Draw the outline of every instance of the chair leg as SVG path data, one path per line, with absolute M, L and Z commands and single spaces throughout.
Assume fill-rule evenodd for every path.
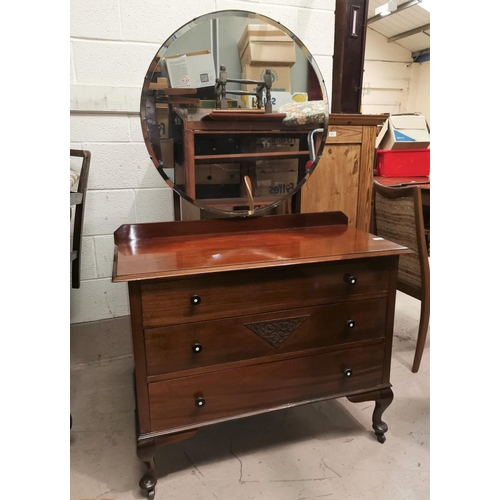
M 422 299 L 421 302 L 420 320 L 417 341 L 416 348 L 412 370 L 413 373 L 417 373 L 419 369 L 426 341 L 429 323 L 430 309 L 429 293 L 427 292 Z

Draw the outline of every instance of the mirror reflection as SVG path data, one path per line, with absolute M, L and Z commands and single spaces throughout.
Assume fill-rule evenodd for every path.
M 153 162 L 166 182 L 182 197 L 199 208 L 220 214 L 249 215 L 260 213 L 290 213 L 293 209 L 293 196 L 312 173 L 321 153 L 325 141 L 328 106 L 324 83 L 315 62 L 309 52 L 293 34 L 276 22 L 261 15 L 242 11 L 221 11 L 197 18 L 180 29 L 164 43 L 151 63 L 146 76 L 141 98 L 141 116 L 144 138 Z

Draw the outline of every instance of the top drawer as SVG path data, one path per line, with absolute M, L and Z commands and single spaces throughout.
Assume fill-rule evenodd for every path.
M 229 272 L 198 278 L 141 285 L 142 293 L 143 325 L 149 327 L 195 322 L 309 306 L 329 303 L 347 297 L 358 298 L 364 294 L 375 293 L 387 293 L 389 285 L 389 259 L 380 258 L 337 262 L 331 263 Z

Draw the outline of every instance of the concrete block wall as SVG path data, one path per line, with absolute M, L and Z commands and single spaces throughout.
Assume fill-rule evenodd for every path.
M 204 13 L 229 9 L 246 10 L 263 14 L 280 22 L 298 36 L 312 52 L 322 72 L 327 89 L 331 89 L 334 17 L 335 0 L 185 0 L 181 2 L 170 0 L 151 0 L 146 3 L 140 0 L 70 0 L 70 81 L 72 90 L 85 89 L 95 93 L 97 89 L 105 89 L 108 94 L 107 102 L 98 105 L 96 111 L 84 111 L 74 106 L 70 114 L 71 148 L 91 150 L 92 157 L 83 235 L 82 280 L 80 289 L 71 290 L 71 323 L 83 323 L 129 315 L 126 284 L 111 284 L 111 276 L 114 246 L 112 233 L 122 224 L 173 220 L 172 192 L 164 183 L 149 158 L 141 132 L 138 106 L 134 104 L 122 107 L 113 104 L 113 91 L 117 89 L 132 103 L 137 103 L 146 70 L 162 42 L 179 27 Z M 78 161 L 72 163 L 72 168 L 79 169 Z
M 146 69 L 163 41 L 179 27 L 202 14 L 217 10 L 236 9 L 257 12 L 277 20 L 297 35 L 311 51 L 320 68 L 331 100 L 335 0 L 183 0 L 151 0 L 146 3 L 139 0 L 70 0 L 70 80 L 72 92 L 82 91 L 95 106 L 93 111 L 83 111 L 81 106 L 71 105 L 71 148 L 91 150 L 92 156 L 83 238 L 82 284 L 80 289 L 71 290 L 71 323 L 83 323 L 129 315 L 126 284 L 111 284 L 111 276 L 114 246 L 112 233 L 122 224 L 173 220 L 172 192 L 164 183 L 149 158 L 142 136 L 139 117 L 139 97 Z M 415 111 L 414 107 L 425 107 L 426 93 L 412 94 L 412 83 L 419 82 L 419 67 L 411 62 L 411 52 L 396 44 L 388 44 L 386 39 L 369 28 L 367 34 L 362 113 L 379 113 Z M 73 162 L 73 167 L 78 169 L 79 162 Z

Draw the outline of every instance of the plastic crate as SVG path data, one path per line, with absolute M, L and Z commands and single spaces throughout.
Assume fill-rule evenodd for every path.
M 429 176 L 430 170 L 430 149 L 406 149 L 402 150 L 377 150 L 376 175 L 387 177 L 398 177 Z

